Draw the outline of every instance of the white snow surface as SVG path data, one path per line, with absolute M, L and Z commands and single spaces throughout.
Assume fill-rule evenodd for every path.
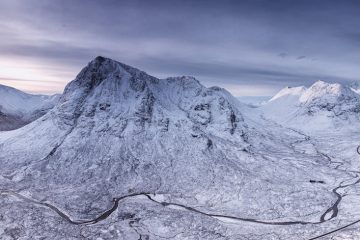
M 94 219 L 113 206 L 113 199 L 131 194 L 143 194 L 138 197 L 131 197 L 121 200 L 110 216 L 95 224 L 71 224 L 51 209 L 29 201 L 2 193 L 0 197 L 0 235 L 2 239 L 225 239 L 267 240 L 274 239 L 307 239 L 349 223 L 360 217 L 358 180 L 359 156 L 356 151 L 360 138 L 356 128 L 350 133 L 328 131 L 324 134 L 311 135 L 276 121 L 267 119 L 270 115 L 263 114 L 268 106 L 282 104 L 284 108 L 294 106 L 309 119 L 323 112 L 324 95 L 346 115 L 357 115 L 353 107 L 358 97 L 339 87 L 317 82 L 314 88 L 285 90 L 265 106 L 258 109 L 248 107 L 240 102 L 224 89 L 216 87 L 206 88 L 196 78 L 186 76 L 158 79 L 134 68 L 107 58 L 97 57 L 86 66 L 66 88 L 58 103 L 42 117 L 19 129 L 0 133 L 0 190 L 15 191 L 38 202 L 50 204 L 76 220 Z M 331 220 L 318 223 L 329 208 L 337 202 L 338 197 L 333 191 L 343 184 L 350 184 L 338 190 L 342 196 L 336 216 Z M 359 235 L 354 227 L 340 232 L 344 239 L 358 239 Z M 294 224 L 272 225 L 277 222 L 301 222 Z M 311 116 L 304 110 L 309 108 L 317 111 Z M 290 103 L 280 103 L 282 99 L 290 99 Z M 323 91 L 319 95 L 313 91 Z

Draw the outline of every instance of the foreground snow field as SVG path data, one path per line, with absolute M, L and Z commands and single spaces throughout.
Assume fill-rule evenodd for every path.
M 284 92 L 260 108 L 250 108 L 241 103 L 225 90 L 217 87 L 207 88 L 191 77 L 180 77 L 158 79 L 127 65 L 102 57 L 98 57 L 89 63 L 67 87 L 56 106 L 45 115 L 20 129 L 0 133 L 0 239 L 244 239 L 249 240 L 292 239 L 312 239 L 360 219 L 359 172 L 360 156 L 356 149 L 360 143 L 360 137 L 357 126 L 359 98 L 356 93 L 342 86 L 330 86 L 320 81 L 310 88 Z M 360 225 L 355 224 L 322 239 L 360 239 Z M 295 110 L 290 115 L 276 118 L 275 110 L 288 112 L 287 107 Z M 315 130 L 318 117 L 328 125 Z M 331 103 L 332 107 L 323 109 L 324 103 Z M 311 125 L 311 131 L 307 131 L 306 123 Z M 348 122 L 355 123 L 347 127 Z

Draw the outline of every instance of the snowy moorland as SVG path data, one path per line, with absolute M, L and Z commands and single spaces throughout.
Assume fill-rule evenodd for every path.
M 0 239 L 180 239 L 309 240 L 356 222 L 360 217 L 360 175 L 360 156 L 357 150 L 360 140 L 358 121 L 360 98 L 352 89 L 341 85 L 318 82 L 309 88 L 287 88 L 257 109 L 241 103 L 224 89 L 217 87 L 206 88 L 193 77 L 177 77 L 158 79 L 134 68 L 107 58 L 98 57 L 87 65 L 67 87 L 55 106 L 40 118 L 19 129 L 0 132 Z M 359 225 L 354 224 L 320 239 L 360 239 Z

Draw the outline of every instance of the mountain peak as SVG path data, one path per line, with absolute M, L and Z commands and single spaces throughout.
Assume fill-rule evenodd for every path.
M 274 96 L 268 101 L 271 102 L 278 99 L 285 97 L 297 97 L 301 95 L 306 89 L 304 86 L 294 87 L 288 87 L 288 86 L 282 89 Z
M 88 63 L 81 71 L 77 76 L 75 80 L 68 84 L 65 90 L 64 95 L 69 94 L 79 88 L 85 88 L 90 90 L 98 86 L 104 82 L 108 82 L 105 85 L 112 85 L 111 82 L 129 82 L 130 86 L 138 90 L 143 89 L 146 79 L 150 81 L 156 81 L 157 79 L 140 70 L 130 66 L 106 57 L 98 56 Z M 112 86 L 115 87 L 116 84 Z
M 358 121 L 360 109 L 360 96 L 349 87 L 339 83 L 329 83 L 322 81 L 317 81 L 307 89 L 302 87 L 294 88 L 285 88 L 272 98 L 262 109 L 266 116 L 276 121 L 296 127 L 303 126 L 307 126 L 303 130 L 307 131 L 307 127 L 311 124 L 310 129 L 317 129 L 321 130 L 325 128 L 338 126 L 344 123 L 348 124 L 353 121 Z M 347 122 L 341 122 L 345 120 Z
M 107 65 L 111 64 L 118 65 L 126 66 L 128 68 L 134 68 L 118 61 L 114 60 L 113 59 L 101 56 L 98 56 L 89 62 L 88 66 L 92 66 L 96 68 L 97 67 L 101 67 L 103 65 Z
M 93 60 L 92 61 L 102 62 L 106 60 L 107 59 L 111 60 L 113 59 L 106 58 L 102 56 L 98 56 Z
M 332 102 L 336 103 L 340 100 L 345 99 L 356 98 L 359 96 L 348 87 L 338 83 L 329 83 L 322 81 L 317 81 L 310 87 L 304 92 L 300 98 L 300 102 L 304 103 L 308 102 L 312 102 L 316 100 L 320 100 L 328 102 Z
M 63 126 L 70 126 L 74 128 L 80 124 L 84 124 L 83 129 L 96 129 L 100 131 L 107 131 L 116 132 L 116 136 L 138 132 L 142 132 L 144 128 L 161 129 L 166 129 L 170 126 L 177 128 L 180 123 L 185 123 L 189 129 L 212 128 L 220 129 L 233 135 L 235 131 L 242 132 L 243 118 L 238 108 L 237 103 L 230 94 L 205 87 L 193 77 L 183 76 L 164 79 L 160 80 L 132 67 L 104 57 L 97 57 L 88 64 L 78 75 L 75 80 L 68 84 L 60 102 L 54 110 L 59 123 Z

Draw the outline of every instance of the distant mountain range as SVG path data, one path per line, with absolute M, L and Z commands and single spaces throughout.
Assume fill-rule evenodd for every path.
M 60 95 L 47 96 L 43 95 L 36 95 L 28 94 L 11 87 L 0 85 L 0 130 L 10 130 L 18 128 L 23 126 L 35 120 L 45 114 L 49 110 L 55 106 L 60 97 Z
M 308 88 L 302 86 L 293 88 L 287 87 L 283 89 L 260 108 L 265 114 L 265 116 L 282 124 L 301 129 L 305 131 L 314 131 L 338 128 L 343 131 L 346 126 L 358 125 L 360 121 L 360 96 L 355 89 L 345 85 L 337 84 L 332 84 L 321 81 L 318 81 Z

